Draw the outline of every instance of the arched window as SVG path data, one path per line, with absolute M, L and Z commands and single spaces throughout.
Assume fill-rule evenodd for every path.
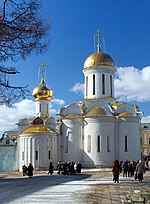
M 48 108 L 49 110 L 49 105 L 47 103 L 47 114 L 49 111 Z
M 68 153 L 68 148 L 69 138 L 69 134 L 71 134 L 71 132 L 68 132 L 66 136 L 66 140 L 65 149 L 65 153 Z
M 24 152 L 22 152 L 22 160 L 24 160 Z
M 104 96 L 105 92 L 105 74 L 102 74 L 102 93 Z
M 112 75 L 110 75 L 110 91 L 111 97 L 113 95 L 112 86 Z
M 50 157 L 51 154 L 49 153 L 51 153 L 49 149 L 48 154 L 48 159 L 50 159 L 51 155 Z
M 108 152 L 110 152 L 110 136 L 108 135 L 106 139 L 107 151 Z
M 36 151 L 35 154 L 35 160 L 38 160 L 38 151 Z
M 86 76 L 86 96 L 88 96 L 88 76 Z
M 93 95 L 95 95 L 95 74 L 93 74 Z
M 100 152 L 101 152 L 101 137 L 102 136 L 98 135 L 97 140 L 97 151 Z
M 128 150 L 128 138 L 126 134 L 125 139 L 125 152 L 129 151 Z
M 143 143 L 144 145 L 147 144 L 147 134 L 144 134 L 144 142 Z
M 92 136 L 88 135 L 87 146 L 87 152 L 91 152 L 91 137 Z
M 41 112 L 41 102 L 39 105 L 39 112 Z

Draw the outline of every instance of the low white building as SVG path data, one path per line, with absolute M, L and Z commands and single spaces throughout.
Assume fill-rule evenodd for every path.
M 28 119 L 23 119 L 18 122 L 19 140 L 19 170 L 22 171 L 22 165 L 27 165 L 31 162 L 36 170 L 42 170 L 47 169 L 50 161 L 53 161 L 55 168 L 58 161 L 69 162 L 67 161 L 81 162 L 84 167 L 91 167 L 110 166 L 114 160 L 137 160 L 141 157 L 140 146 L 140 115 L 139 108 L 135 105 L 131 105 L 123 101 L 117 101 L 114 96 L 114 74 L 116 70 L 113 60 L 109 55 L 101 52 L 100 47 L 100 39 L 98 42 L 98 51 L 86 58 L 84 63 L 83 72 L 85 79 L 84 99 L 82 101 L 76 102 L 66 107 L 62 107 L 59 114 L 60 118 L 55 119 L 50 117 L 49 108 L 49 102 L 52 96 L 52 90 L 47 87 L 43 74 L 41 83 L 33 90 L 33 97 L 35 98 L 36 108 L 36 113 L 34 118 Z

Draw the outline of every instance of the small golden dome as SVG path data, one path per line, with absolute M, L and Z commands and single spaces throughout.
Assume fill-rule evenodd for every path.
M 101 66 L 101 65 L 105 66 L 109 66 L 114 67 L 114 62 L 112 58 L 107 54 L 102 53 L 99 49 L 98 51 L 93 54 L 92 54 L 88 57 L 87 58 L 84 63 L 84 69 L 89 68 L 87 67 L 97 66 Z
M 134 116 L 130 113 L 126 112 L 123 112 L 119 114 L 120 117 L 129 116 Z
M 49 89 L 45 83 L 44 78 L 42 78 L 42 80 L 40 84 L 36 87 L 34 89 L 32 94 L 36 101 L 39 100 L 46 100 L 50 101 L 50 100 L 52 97 L 52 90 L 50 88 Z
M 38 125 L 34 125 L 30 126 L 24 130 L 22 131 L 21 135 L 24 134 L 29 134 L 44 133 L 51 133 L 55 132 L 46 126 L 42 124 Z
M 91 109 L 89 111 L 86 116 L 90 117 L 91 116 L 107 116 L 107 114 L 105 110 L 102 106 L 96 106 Z
M 67 119 L 74 118 L 79 118 L 79 115 L 77 114 L 69 114 L 63 118 Z
M 138 105 L 134 105 L 134 109 L 137 111 L 139 111 L 139 106 Z

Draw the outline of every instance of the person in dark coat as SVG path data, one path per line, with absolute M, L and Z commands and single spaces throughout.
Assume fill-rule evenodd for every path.
M 62 170 L 62 165 L 60 161 L 58 161 L 57 168 L 58 169 L 57 174 L 61 174 L 60 173 Z
M 52 175 L 53 173 L 54 166 L 53 166 L 52 162 L 50 162 L 49 169 L 49 170 L 48 174 Z
M 127 178 L 128 168 L 129 168 L 128 164 L 128 160 L 125 160 L 122 166 L 123 168 L 123 177 L 126 176 Z
M 113 179 L 114 183 L 117 183 L 115 182 L 119 183 L 119 175 L 121 171 L 121 167 L 118 160 L 115 160 L 113 163 L 112 167 Z
M 139 182 L 142 182 L 143 178 L 143 174 L 145 173 L 145 165 L 144 164 L 140 159 L 139 162 L 136 167 L 135 172 L 135 173 L 137 176 Z
M 77 166 L 76 172 L 80 174 L 81 172 L 82 166 L 80 162 L 79 163 L 78 161 Z
M 33 174 L 33 171 L 34 169 L 31 163 L 29 163 L 28 170 L 28 174 L 29 178 L 32 178 Z
M 28 169 L 26 165 L 23 165 L 22 168 L 23 176 L 26 176 L 27 175 L 27 171 Z

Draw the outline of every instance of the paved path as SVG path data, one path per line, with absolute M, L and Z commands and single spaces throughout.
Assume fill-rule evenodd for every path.
M 121 203 L 127 193 L 132 192 L 136 190 L 145 190 L 149 187 L 150 189 L 150 172 L 148 172 L 144 175 L 145 179 L 141 184 L 133 178 L 120 177 L 120 183 L 115 185 L 112 181 L 112 177 L 110 169 L 97 169 L 94 171 L 85 170 L 81 175 L 66 175 L 68 176 L 61 175 L 57 175 L 56 173 L 52 176 L 47 175 L 47 172 L 36 172 L 33 178 L 24 177 L 19 173 L 10 173 L 6 174 L 2 173 L 0 175 L 0 203 L 5 203 L 22 204 L 20 203 L 31 204 L 37 203 L 44 204 L 48 203 L 55 204 L 86 204 L 84 203 L 91 204 L 111 204 L 109 203 L 117 204 Z

